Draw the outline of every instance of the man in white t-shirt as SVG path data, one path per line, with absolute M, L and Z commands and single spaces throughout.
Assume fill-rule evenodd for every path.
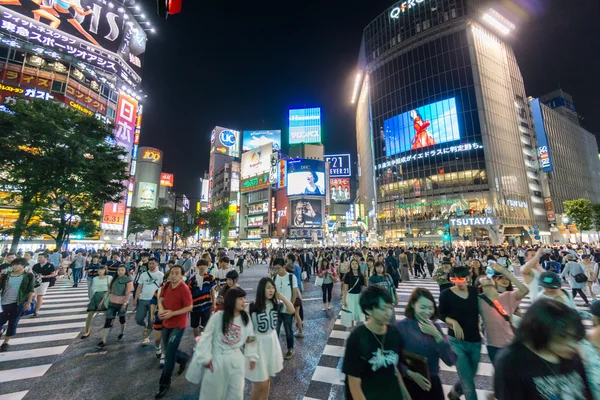
M 229 271 L 232 270 L 229 257 L 227 256 L 222 256 L 219 260 L 217 267 L 218 268 L 214 276 L 216 280 L 217 284 L 217 293 L 221 293 L 221 289 L 226 285 L 226 276 Z
M 164 274 L 158 270 L 159 263 L 157 258 L 151 257 L 148 261 L 148 270 L 140 274 L 134 300 L 134 304 L 136 305 L 136 323 L 144 328 L 142 342 L 142 346 L 148 345 L 150 341 L 149 336 L 152 329 L 152 325 L 150 311 L 150 302 L 152 299 L 154 292 L 161 287 L 164 278 Z
M 287 272 L 284 266 L 286 261 L 282 258 L 278 258 L 273 261 L 274 268 L 277 268 L 277 273 L 273 278 L 275 285 L 277 291 L 281 293 L 294 304 L 295 301 L 299 294 L 298 289 L 298 283 L 297 279 L 294 275 Z M 294 313 L 288 313 L 287 310 L 280 310 L 278 315 L 277 328 L 277 334 L 279 337 L 282 322 L 284 326 L 286 338 L 286 342 L 288 350 L 285 356 L 285 359 L 290 359 L 294 354 L 294 337 L 292 327 L 292 323 L 295 317 Z

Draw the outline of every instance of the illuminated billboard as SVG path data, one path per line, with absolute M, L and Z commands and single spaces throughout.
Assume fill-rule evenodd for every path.
M 331 201 L 335 203 L 350 203 L 350 178 L 330 178 L 329 184 L 330 190 Z
M 553 166 L 550 149 L 543 117 L 540 101 L 539 99 L 534 99 L 530 101 L 532 113 L 532 115 L 538 143 L 538 153 L 540 165 L 543 172 L 549 172 L 553 171 Z
M 244 193 L 250 191 L 267 188 L 270 187 L 269 172 L 260 175 L 242 180 L 240 186 L 240 192 Z
M 281 150 L 281 130 L 256 130 L 252 131 L 243 131 L 242 140 L 242 151 L 247 151 L 255 149 L 269 143 L 273 143 L 273 150 L 277 151 Z
M 239 157 L 240 151 L 240 132 L 232 129 L 216 126 L 211 133 L 211 154 L 214 153 L 222 154 L 234 157 Z
M 156 183 L 144 182 L 139 182 L 138 189 L 138 196 L 137 207 L 147 207 L 154 208 L 156 205 L 157 191 L 157 187 Z
M 160 176 L 160 186 L 165 187 L 173 187 L 174 185 L 174 175 L 169 173 L 166 173 L 162 172 Z
M 323 161 L 308 159 L 292 159 L 287 161 L 287 192 L 288 196 L 325 196 L 325 164 Z
M 143 58 L 146 49 L 147 35 L 128 8 L 116 1 L 110 2 L 103 0 L 0 0 L 0 30 L 30 43 L 92 65 L 103 70 L 122 77 L 133 85 L 139 84 Z
M 241 159 L 241 177 L 244 178 L 257 175 L 270 170 L 272 149 L 272 143 L 268 143 L 260 147 L 243 153 Z
M 201 186 L 200 201 L 203 202 L 208 202 L 209 200 L 209 183 L 210 183 L 209 179 L 200 179 L 201 181 Z
M 325 155 L 324 157 L 325 161 L 329 163 L 329 173 L 330 177 L 350 177 L 352 169 L 351 168 L 351 161 L 350 154 L 338 154 L 334 155 Z
M 291 201 L 291 208 L 292 212 L 291 219 L 291 227 L 317 227 L 323 225 L 323 205 L 321 200 L 310 200 L 302 199 L 300 200 L 295 200 Z
M 455 97 L 444 100 L 427 105 L 408 111 L 384 121 L 384 128 L 386 151 L 386 157 L 439 144 L 460 140 L 460 135 Z
M 293 109 L 289 110 L 289 144 L 316 143 L 321 143 L 321 108 L 309 108 L 307 109 Z

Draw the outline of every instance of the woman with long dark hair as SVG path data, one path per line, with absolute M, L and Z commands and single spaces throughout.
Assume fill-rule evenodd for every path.
M 336 272 L 332 265 L 330 264 L 329 259 L 323 258 L 321 262 L 317 273 L 319 278 L 323 279 L 322 286 L 321 284 L 323 299 L 323 311 L 327 309 L 331 309 L 331 300 L 333 287 L 334 283 L 338 280 Z
M 294 306 L 284 295 L 277 291 L 273 280 L 265 277 L 259 281 L 255 301 L 249 305 L 249 314 L 256 333 L 258 358 L 254 369 L 249 369 L 251 361 L 247 360 L 247 378 L 254 383 L 250 395 L 251 400 L 267 400 L 270 389 L 270 379 L 283 369 L 283 357 L 276 329 L 278 320 L 278 315 L 281 308 L 285 307 L 289 314 L 294 313 Z
M 439 375 L 439 360 L 441 359 L 446 365 L 451 366 L 456 363 L 457 356 L 451 348 L 448 338 L 443 332 L 441 326 L 435 322 L 439 317 L 439 312 L 433 296 L 426 288 L 415 288 L 408 301 L 405 312 L 406 318 L 397 323 L 405 348 L 405 358 L 413 358 L 412 353 L 425 358 L 427 363 L 427 377 L 423 375 L 424 369 L 418 371 L 410 368 L 407 369 L 405 383 L 408 391 L 413 399 L 434 400 L 443 400 L 444 396 L 442 384 Z
M 365 279 L 360 270 L 359 262 L 355 259 L 352 259 L 350 263 L 350 270 L 346 274 L 343 283 L 343 295 L 342 304 L 352 315 L 353 324 L 356 322 L 365 322 L 365 316 L 360 306 L 360 294 L 362 289 L 365 285 Z
M 201 384 L 200 399 L 229 400 L 242 400 L 244 393 L 244 385 L 246 358 L 249 362 L 248 370 L 254 370 L 258 357 L 256 341 L 253 325 L 249 315 L 245 310 L 246 300 L 246 292 L 238 287 L 230 287 L 225 296 L 222 310 L 215 313 L 210 319 L 196 346 L 193 363 L 198 363 L 204 367 Z M 245 345 L 244 354 L 240 350 Z
M 126 321 L 125 317 L 130 295 L 133 290 L 133 279 L 128 274 L 125 264 L 121 264 L 118 268 L 115 278 L 111 282 L 107 292 L 109 299 L 104 327 L 102 331 L 102 338 L 96 347 L 101 350 L 105 347 L 108 334 L 113 324 L 114 319 L 118 316 L 121 327 L 121 331 L 117 338 L 120 342 L 123 339 L 124 335 Z
M 470 269 L 469 282 L 470 286 L 478 287 L 479 283 L 479 278 L 486 275 L 486 271 L 482 266 L 480 261 L 474 258 L 470 260 Z

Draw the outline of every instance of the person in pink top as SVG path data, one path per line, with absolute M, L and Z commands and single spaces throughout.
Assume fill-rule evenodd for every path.
M 507 268 L 495 263 L 490 263 L 495 272 L 491 278 L 487 276 L 480 278 L 480 286 L 482 293 L 479 297 L 479 312 L 482 318 L 485 333 L 486 345 L 490 361 L 495 364 L 496 357 L 499 351 L 510 344 L 514 340 L 513 324 L 513 314 L 520 302 L 528 293 L 529 289 L 514 276 Z M 516 286 L 517 290 L 502 290 L 507 288 L 512 285 Z M 498 293 L 501 286 L 502 293 Z

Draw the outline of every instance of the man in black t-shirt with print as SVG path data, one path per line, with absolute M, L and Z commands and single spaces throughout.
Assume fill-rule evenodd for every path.
M 404 369 L 403 342 L 398 328 L 390 323 L 393 310 L 392 298 L 386 290 L 378 286 L 370 286 L 361 294 L 360 305 L 363 313 L 369 316 L 366 323 L 355 328 L 350 335 L 347 341 L 342 371 L 346 374 L 346 399 L 360 399 L 364 398 L 368 400 L 391 399 L 398 400 L 410 398 L 402 377 L 399 371 Z
M 42 280 L 40 286 L 35 289 L 36 301 L 36 309 L 33 317 L 37 317 L 42 305 L 43 301 L 43 297 L 46 293 L 49 286 L 52 278 L 56 276 L 57 274 L 55 266 L 48 261 L 48 255 L 45 253 L 43 253 L 38 256 L 38 263 L 32 267 L 32 271 L 40 275 Z
M 448 395 L 449 400 L 457 400 L 464 393 L 466 400 L 477 400 L 477 394 L 475 389 L 474 380 L 481 354 L 481 337 L 479 331 L 478 290 L 467 284 L 469 273 L 468 267 L 459 266 L 452 269 L 450 273 L 450 280 L 455 286 L 442 291 L 439 297 L 441 320 L 447 323 L 449 327 L 448 335 L 451 347 L 458 357 L 456 367 L 459 380 Z

